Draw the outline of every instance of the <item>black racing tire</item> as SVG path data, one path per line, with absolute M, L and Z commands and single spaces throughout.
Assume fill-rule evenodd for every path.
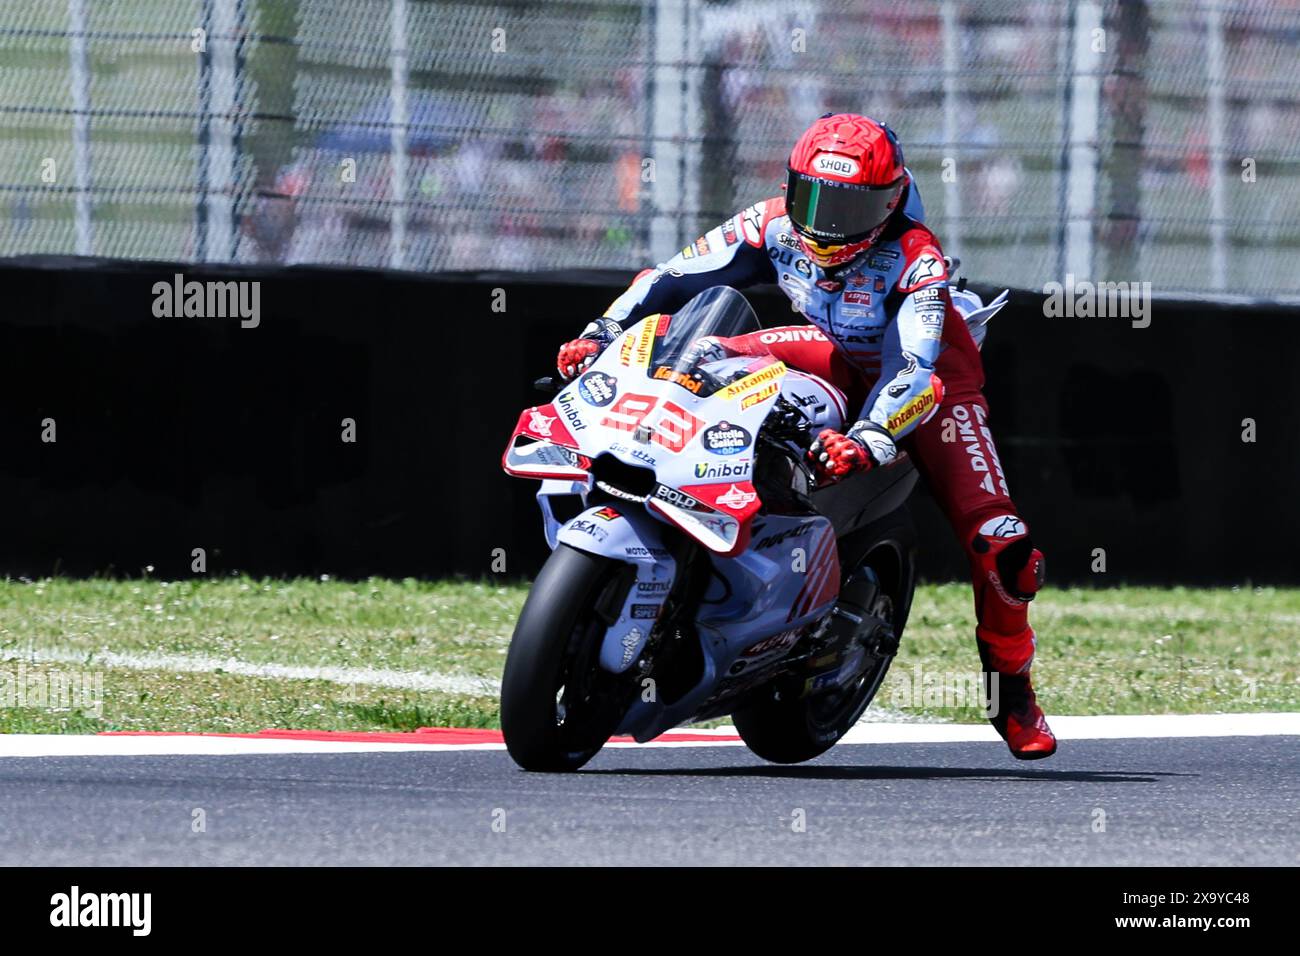
M 731 715 L 737 731 L 749 749 L 760 758 L 776 763 L 789 764 L 805 762 L 827 751 L 859 720 L 884 681 L 893 658 L 891 654 L 879 660 L 866 671 L 852 689 L 827 712 L 817 697 L 782 696 L 772 687 L 766 695 Z M 909 611 L 915 579 L 912 545 L 914 534 L 909 523 L 873 529 L 872 542 L 860 562 L 875 571 L 881 582 L 881 591 L 887 599 L 885 615 L 895 637 L 901 637 Z
M 600 750 L 617 725 L 620 714 L 611 714 L 608 707 L 592 706 L 582 699 L 598 682 L 606 692 L 615 678 L 598 668 L 599 642 L 606 626 L 595 613 L 598 598 L 626 565 L 561 544 L 554 550 L 532 586 L 513 633 L 502 678 L 500 715 L 503 734 L 511 757 L 524 771 L 567 772 L 579 769 Z

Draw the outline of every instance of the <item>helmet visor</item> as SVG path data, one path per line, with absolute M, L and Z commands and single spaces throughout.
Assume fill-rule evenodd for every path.
M 808 176 L 789 169 L 786 193 L 786 210 L 792 223 L 799 232 L 822 243 L 845 243 L 864 239 L 888 218 L 903 186 L 903 176 L 888 185 L 877 187 L 836 182 Z

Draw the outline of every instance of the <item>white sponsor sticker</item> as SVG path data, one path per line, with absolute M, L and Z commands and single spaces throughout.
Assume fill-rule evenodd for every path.
M 840 154 L 828 153 L 821 153 L 813 161 L 813 171 L 819 174 L 848 178 L 858 175 L 860 171 L 860 165 L 855 159 Z
M 744 491 L 733 483 L 727 492 L 715 499 L 715 503 L 734 510 L 741 510 L 757 498 L 757 494 Z
M 552 416 L 547 416 L 537 411 L 533 411 L 531 415 L 530 424 L 531 429 L 541 435 L 550 437 L 552 424 L 556 418 Z

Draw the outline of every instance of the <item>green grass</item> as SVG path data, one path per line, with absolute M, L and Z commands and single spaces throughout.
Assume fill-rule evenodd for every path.
M 219 664 L 204 672 L 105 665 L 97 656 L 105 652 L 148 660 L 154 655 L 201 657 L 255 664 L 365 669 L 498 680 L 512 627 L 527 590 L 523 587 L 471 582 L 260 580 L 235 578 L 173 582 L 50 579 L 0 582 L 0 660 L 0 732 L 89 733 L 100 729 L 241 732 L 273 727 L 389 731 L 441 725 L 496 727 L 498 705 L 492 693 L 395 689 L 345 675 L 333 680 L 235 674 Z M 1300 589 L 1243 588 L 1207 590 L 1136 588 L 1048 590 L 1035 602 L 1033 618 L 1040 635 L 1036 682 L 1048 714 L 1196 713 L 1300 710 Z M 917 669 L 947 683 L 977 671 L 970 592 L 965 585 L 947 584 L 920 588 L 899 658 L 877 701 L 880 712 L 905 719 L 979 720 L 972 702 L 924 698 L 918 694 Z M 101 706 L 14 706 L 1 695 L 15 684 L 20 665 L 26 680 L 94 671 L 103 677 Z

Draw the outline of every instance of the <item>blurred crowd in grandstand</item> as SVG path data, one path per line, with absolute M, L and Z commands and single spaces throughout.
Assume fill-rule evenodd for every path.
M 1098 175 L 1088 219 L 1099 248 L 1096 278 L 1135 269 L 1168 289 L 1206 286 L 1213 226 L 1223 229 L 1232 289 L 1300 292 L 1293 263 L 1300 240 L 1300 0 L 915 0 L 590 0 L 581 4 L 302 0 L 141 0 L 134 4 L 86 4 L 90 113 L 88 158 L 95 255 L 389 266 L 399 206 L 404 234 L 400 267 L 425 270 L 633 267 L 661 258 L 740 207 L 778 192 L 789 144 L 823 110 L 866 111 L 898 130 L 936 230 L 961 236 L 963 256 L 990 280 L 1039 286 L 1059 269 L 1068 146 L 1086 146 Z M 0 254 L 72 251 L 74 195 L 30 186 L 31 172 L 46 154 L 70 161 L 69 62 L 77 58 L 63 4 L 16 0 L 0 8 L 0 36 L 13 54 L 0 105 L 7 116 L 0 179 L 10 215 L 0 226 Z M 230 184 L 211 187 L 207 97 L 216 74 L 196 67 L 186 44 L 193 21 L 225 6 L 238 22 Z M 1096 129 L 1081 132 L 1069 126 L 1080 75 L 1100 80 Z M 196 222 L 217 199 L 231 206 L 229 256 L 217 252 Z M 1095 64 L 1079 64 L 1077 28 L 1085 5 L 1096 8 L 1105 33 Z M 406 102 L 404 159 L 394 163 L 394 94 Z M 1263 187 L 1251 189 L 1241 174 L 1247 158 Z M 398 45 L 392 19 L 400 5 L 407 30 Z M 1212 93 L 1220 94 L 1222 124 L 1210 124 Z M 396 173 L 403 165 L 406 201 L 395 203 Z M 1209 193 L 1227 198 L 1217 224 Z M 394 55 L 403 52 L 400 94 Z

